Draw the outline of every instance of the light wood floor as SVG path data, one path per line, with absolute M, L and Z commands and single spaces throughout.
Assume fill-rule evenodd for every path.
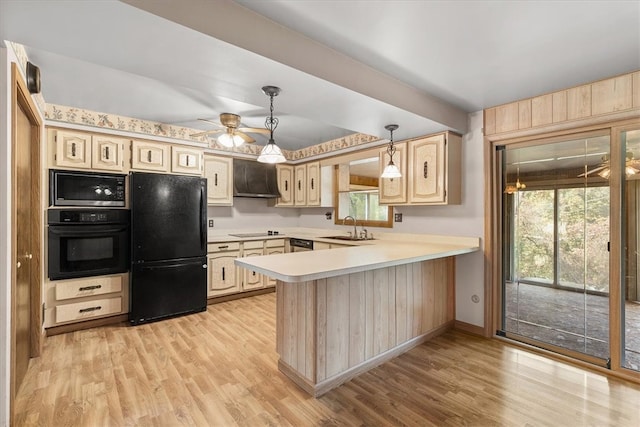
M 456 332 L 450 332 L 362 375 L 318 399 L 310 398 L 278 371 L 275 349 L 275 293 L 210 306 L 206 312 L 136 327 L 120 326 L 104 327 L 47 338 L 42 356 L 32 361 L 16 401 L 16 425 L 69 426 L 172 426 L 187 425 L 210 426 L 279 426 L 376 425 L 567 426 L 640 426 L 640 386 L 587 371 L 514 348 L 495 340 L 488 340 Z

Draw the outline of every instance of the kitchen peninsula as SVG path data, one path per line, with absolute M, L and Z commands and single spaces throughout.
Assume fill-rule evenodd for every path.
M 235 259 L 238 266 L 257 271 L 277 280 L 276 349 L 279 355 L 279 369 L 309 394 L 319 396 L 363 372 L 410 349 L 443 332 L 450 327 L 455 318 L 455 256 L 477 251 L 479 247 L 479 238 L 411 235 L 411 239 L 385 239 L 370 241 L 361 241 L 361 245 L 328 250 L 291 253 Z

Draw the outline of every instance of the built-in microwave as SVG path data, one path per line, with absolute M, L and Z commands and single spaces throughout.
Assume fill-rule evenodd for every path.
M 50 206 L 74 206 L 113 207 L 124 207 L 126 202 L 125 179 L 126 175 L 95 172 L 87 172 L 49 169 L 49 178 Z

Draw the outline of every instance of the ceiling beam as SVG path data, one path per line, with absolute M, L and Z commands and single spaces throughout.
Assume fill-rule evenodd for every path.
M 440 124 L 447 128 L 464 134 L 467 129 L 467 112 L 431 95 L 410 86 L 288 28 L 274 22 L 230 0 L 183 0 L 179 1 L 137 0 L 120 0 L 123 2 L 155 15 L 257 54 L 347 89 Z

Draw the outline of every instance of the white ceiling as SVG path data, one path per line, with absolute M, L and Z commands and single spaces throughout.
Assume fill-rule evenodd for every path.
M 26 45 L 30 60 L 41 68 L 43 96 L 47 102 L 201 129 L 211 129 L 197 117 L 215 119 L 222 112 L 239 113 L 245 126 L 262 127 L 268 111 L 268 99 L 259 88 L 273 84 L 284 89 L 274 102 L 276 115 L 281 121 L 275 136 L 282 148 L 295 149 L 358 132 L 387 137 L 384 125 L 395 121 L 401 128 L 393 136 L 397 140 L 447 129 L 465 132 L 468 112 L 640 69 L 640 1 L 336 1 L 180 0 L 26 1 L 0 0 L 0 37 Z M 259 144 L 266 141 L 256 135 Z

